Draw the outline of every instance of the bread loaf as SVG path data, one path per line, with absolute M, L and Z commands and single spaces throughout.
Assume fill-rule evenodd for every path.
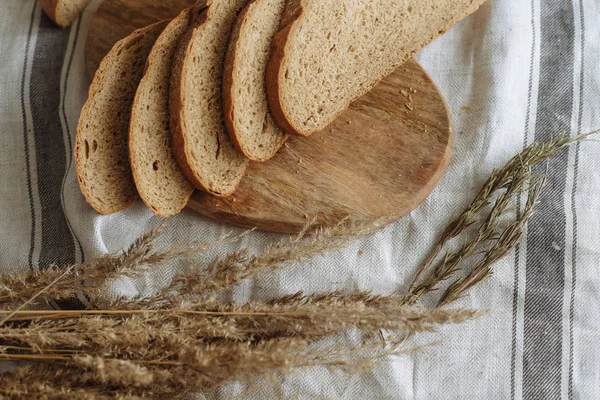
M 273 40 L 273 52 L 267 70 L 267 91 L 271 113 L 276 121 L 286 132 L 307 136 L 323 129 L 348 107 L 351 102 L 367 92 L 417 51 L 450 28 L 458 21 L 475 11 L 486 0 L 330 0 L 326 1 L 310 0 L 287 0 L 280 31 Z
M 102 61 L 89 89 L 88 98 L 82 109 L 76 135 L 75 156 L 78 179 L 83 194 L 89 204 L 100 213 L 109 214 L 125 209 L 136 199 L 137 194 L 132 175 L 128 154 L 128 135 L 132 103 L 139 83 L 142 78 L 147 57 L 153 45 L 167 23 L 161 22 L 138 30 L 117 43 Z
M 173 150 L 180 167 L 188 179 L 196 187 L 216 195 L 225 196 L 232 194 L 239 184 L 245 172 L 249 160 L 234 146 L 224 126 L 222 100 L 222 78 L 224 61 L 231 29 L 239 12 L 247 0 L 205 0 L 198 3 L 193 7 L 189 30 L 183 37 L 176 54 L 171 79 L 170 107 L 171 113 L 171 127 L 173 134 Z
M 92 0 L 39 0 L 42 7 L 48 16 L 60 27 L 66 27 L 71 25 L 83 11 L 90 2 Z
M 279 27 L 281 16 L 286 0 L 251 0 L 240 14 L 233 29 L 226 58 L 223 79 L 223 101 L 225 121 L 229 134 L 236 145 L 245 156 L 254 161 L 265 161 L 273 157 L 288 136 L 275 124 L 268 108 L 265 84 L 266 67 L 270 54 L 270 44 Z
M 129 153 L 133 176 L 138 193 L 146 205 L 156 214 L 163 217 L 168 217 L 176 214 L 184 208 L 193 190 L 193 186 L 187 180 L 179 168 L 171 150 L 171 135 L 169 119 L 169 82 L 174 54 L 181 38 L 188 28 L 191 10 L 187 9 L 170 22 L 158 38 L 149 55 L 144 76 L 138 86 L 133 105 L 129 133 Z

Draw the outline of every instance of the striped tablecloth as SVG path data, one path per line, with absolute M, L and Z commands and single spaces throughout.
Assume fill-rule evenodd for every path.
M 549 139 L 562 133 L 573 135 L 600 127 L 600 0 L 491 0 L 476 13 L 419 53 L 418 59 L 442 89 L 453 112 L 457 143 L 451 168 L 431 197 L 406 218 L 341 252 L 332 253 L 257 280 L 240 288 L 235 295 L 240 301 L 299 291 L 350 290 L 363 289 L 383 293 L 405 290 L 416 266 L 449 217 L 462 209 L 493 170 L 532 141 Z M 439 336 L 422 338 L 424 343 L 441 337 L 443 343 L 414 354 L 394 358 L 371 373 L 342 378 L 321 369 L 288 376 L 277 394 L 289 398 L 400 399 L 591 399 L 600 397 L 600 143 L 586 142 L 573 146 L 540 168 L 549 171 L 549 185 L 520 247 L 496 266 L 495 276 L 474 290 L 460 305 L 490 310 L 489 316 L 461 326 L 444 328 Z M 158 221 L 139 201 L 126 211 L 112 216 L 99 216 L 84 202 L 75 177 L 72 146 L 78 117 L 89 83 L 84 66 L 84 48 L 91 8 L 69 30 L 56 29 L 34 0 L 2 0 L 0 6 L 0 268 L 5 271 L 69 264 L 123 247 Z M 166 240 L 209 239 L 231 229 L 186 211 L 167 225 Z M 119 289 L 135 292 L 164 281 L 163 276 L 139 282 L 124 280 Z M 236 246 L 259 246 L 274 235 L 253 233 Z

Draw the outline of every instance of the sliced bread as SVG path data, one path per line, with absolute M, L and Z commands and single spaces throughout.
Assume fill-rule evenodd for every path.
M 367 92 L 381 80 L 420 49 L 447 30 L 457 22 L 475 11 L 486 0 L 330 0 L 325 2 L 317 0 L 287 0 L 280 31 L 273 40 L 273 51 L 267 70 L 267 91 L 271 113 L 276 121 L 286 132 L 307 136 L 323 129 L 348 107 L 351 102 Z
M 131 109 L 138 84 L 142 77 L 147 57 L 157 39 L 168 22 L 161 22 L 138 30 L 115 44 L 100 65 L 90 86 L 88 99 L 82 109 L 76 135 L 75 154 L 76 166 L 78 178 L 83 195 L 91 206 L 102 214 L 110 214 L 127 208 L 137 197 L 128 156 L 128 137 Z
M 90 2 L 92 0 L 39 0 L 42 7 L 48 16 L 60 27 L 66 27 L 71 25 L 83 11 Z
M 223 103 L 226 126 L 233 141 L 243 154 L 251 160 L 262 162 L 272 158 L 287 138 L 286 134 L 276 125 L 268 109 L 265 85 L 265 73 L 270 54 L 270 44 L 278 30 L 285 0 L 251 0 L 240 14 L 232 31 L 223 74 Z
M 138 86 L 133 105 L 129 133 L 129 154 L 134 181 L 141 199 L 157 215 L 167 217 L 177 214 L 186 205 L 193 190 L 193 186 L 187 180 L 179 168 L 171 150 L 171 135 L 169 119 L 169 82 L 174 54 L 181 38 L 188 28 L 190 17 L 190 10 L 186 9 L 167 26 L 157 40 L 148 57 L 145 74 Z
M 170 107 L 171 113 L 171 128 L 173 135 L 173 151 L 182 170 L 188 179 L 199 189 L 221 196 L 227 196 L 235 191 L 247 168 L 248 160 L 233 144 L 224 126 L 222 100 L 222 77 L 224 60 L 231 29 L 239 12 L 248 0 L 202 0 L 192 8 L 190 28 L 182 39 L 176 54 L 171 79 Z

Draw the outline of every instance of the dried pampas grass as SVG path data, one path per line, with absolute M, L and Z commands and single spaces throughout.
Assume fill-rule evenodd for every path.
M 544 186 L 546 176 L 531 174 L 531 167 L 555 154 L 561 148 L 586 136 L 574 138 L 561 137 L 548 143 L 535 143 L 492 174 L 469 207 L 446 227 L 434 249 L 417 271 L 415 278 L 407 293 L 402 295 L 376 296 L 366 293 L 333 292 L 316 295 L 298 294 L 243 305 L 224 300 L 221 294 L 250 278 L 314 256 L 325 251 L 343 248 L 356 237 L 377 229 L 377 222 L 359 227 L 347 220 L 333 226 L 312 229 L 256 251 L 247 249 L 220 257 L 202 266 L 193 257 L 213 245 L 238 240 L 241 236 L 224 236 L 215 243 L 206 243 L 185 247 L 157 248 L 155 244 L 161 228 L 148 232 L 120 254 L 105 256 L 80 265 L 48 269 L 20 275 L 1 276 L 0 281 L 0 358 L 22 363 L 14 372 L 0 375 L 0 396 L 10 398 L 102 399 L 171 398 L 212 390 L 231 380 L 249 381 L 259 377 L 315 366 L 347 370 L 369 369 L 387 357 L 405 351 L 405 339 L 421 332 L 435 331 L 439 326 L 464 322 L 480 316 L 482 312 L 444 307 L 466 295 L 469 290 L 491 274 L 493 264 L 510 252 L 519 241 Z M 107 288 L 117 277 L 126 276 L 135 278 L 180 258 L 188 258 L 192 266 L 177 274 L 164 289 L 147 298 L 117 299 L 107 297 Z M 82 293 L 90 300 L 87 310 L 43 310 L 48 301 L 74 298 Z M 516 218 L 506 222 L 517 194 L 526 192 L 528 202 Z M 326 340 L 349 331 L 363 335 L 358 343 L 345 344 Z M 437 294 L 438 307 L 430 308 L 415 305 L 423 296 Z M 457 250 L 441 255 L 449 242 L 460 235 L 468 236 Z M 471 225 L 475 228 L 472 234 L 467 234 Z M 438 290 L 447 281 L 446 290 Z

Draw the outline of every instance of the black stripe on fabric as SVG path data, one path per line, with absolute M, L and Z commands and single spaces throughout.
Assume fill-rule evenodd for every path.
M 511 360 L 511 399 L 515 400 L 516 392 L 516 360 L 517 338 L 518 307 L 519 291 L 520 260 L 521 246 L 517 245 L 515 251 L 515 260 L 513 296 L 512 306 L 513 310 L 512 329 Z M 530 56 L 530 65 L 526 117 L 524 129 L 524 137 L 522 146 L 523 150 L 529 143 L 529 133 L 531 122 L 531 108 L 532 102 L 535 53 L 537 41 L 535 18 L 535 0 L 530 0 L 531 16 L 532 42 Z M 521 203 L 522 197 L 520 192 L 517 197 L 517 217 L 521 212 Z
M 29 147 L 29 131 L 27 125 L 26 105 L 25 92 L 27 66 L 32 33 L 36 12 L 37 2 L 34 1 L 32 12 L 30 18 L 30 23 L 25 51 L 25 55 L 22 74 L 21 91 L 21 101 L 24 141 L 24 150 L 26 162 L 26 172 L 31 220 L 30 231 L 30 248 L 27 261 L 30 269 L 33 270 L 33 255 L 35 247 L 36 218 L 34 204 L 32 189 L 31 169 Z
M 62 184 L 61 189 L 61 198 L 64 205 L 64 190 L 66 179 L 66 174 L 71 169 L 73 160 L 73 149 L 71 135 L 71 131 L 68 123 L 66 109 L 67 87 L 69 74 L 70 74 L 72 64 L 79 37 L 82 16 L 80 16 L 77 20 L 75 28 L 75 35 L 72 48 L 67 67 L 67 69 L 63 86 L 63 96 L 61 110 L 65 124 L 68 149 L 68 162 Z M 80 260 L 84 262 L 84 255 L 81 243 L 72 228 L 70 222 L 67 217 L 67 223 L 71 233 L 74 237 L 77 245 L 77 250 L 80 256 Z
M 36 154 L 38 189 L 41 208 L 41 246 L 38 267 L 43 268 L 53 264 L 61 266 L 74 264 L 76 260 L 74 240 L 68 225 L 61 200 L 62 184 L 66 169 L 66 152 L 60 118 L 60 88 L 61 76 L 70 34 L 69 29 L 60 29 L 43 13 L 40 22 L 39 31 L 33 60 L 30 84 L 31 104 Z
M 578 235 L 577 237 L 578 222 L 576 208 L 576 195 L 579 170 L 581 141 L 576 144 L 574 165 L 573 188 L 571 195 L 571 210 L 573 218 L 572 268 L 572 273 L 571 292 L 569 310 L 569 364 L 568 387 L 568 398 L 573 399 L 573 378 L 574 362 L 573 358 L 574 348 L 574 333 L 573 335 L 574 319 L 575 299 L 577 271 L 577 255 Z M 585 27 L 584 4 L 583 0 L 580 0 L 580 14 L 581 44 L 580 51 L 581 55 L 579 99 L 578 120 L 578 126 L 577 133 L 582 134 L 582 123 L 583 111 L 585 67 Z
M 565 280 L 564 271 L 564 257 L 566 217 L 564 203 L 568 162 L 568 152 L 560 152 L 545 165 L 534 168 L 534 172 L 543 173 L 547 167 L 548 179 L 545 194 L 540 200 L 537 214 L 528 227 L 526 277 L 524 316 L 523 394 L 524 399 L 559 399 L 561 395 L 562 329 L 562 310 Z M 535 140 L 546 141 L 570 130 L 573 104 L 574 14 L 572 1 L 564 0 L 541 0 L 540 76 Z

